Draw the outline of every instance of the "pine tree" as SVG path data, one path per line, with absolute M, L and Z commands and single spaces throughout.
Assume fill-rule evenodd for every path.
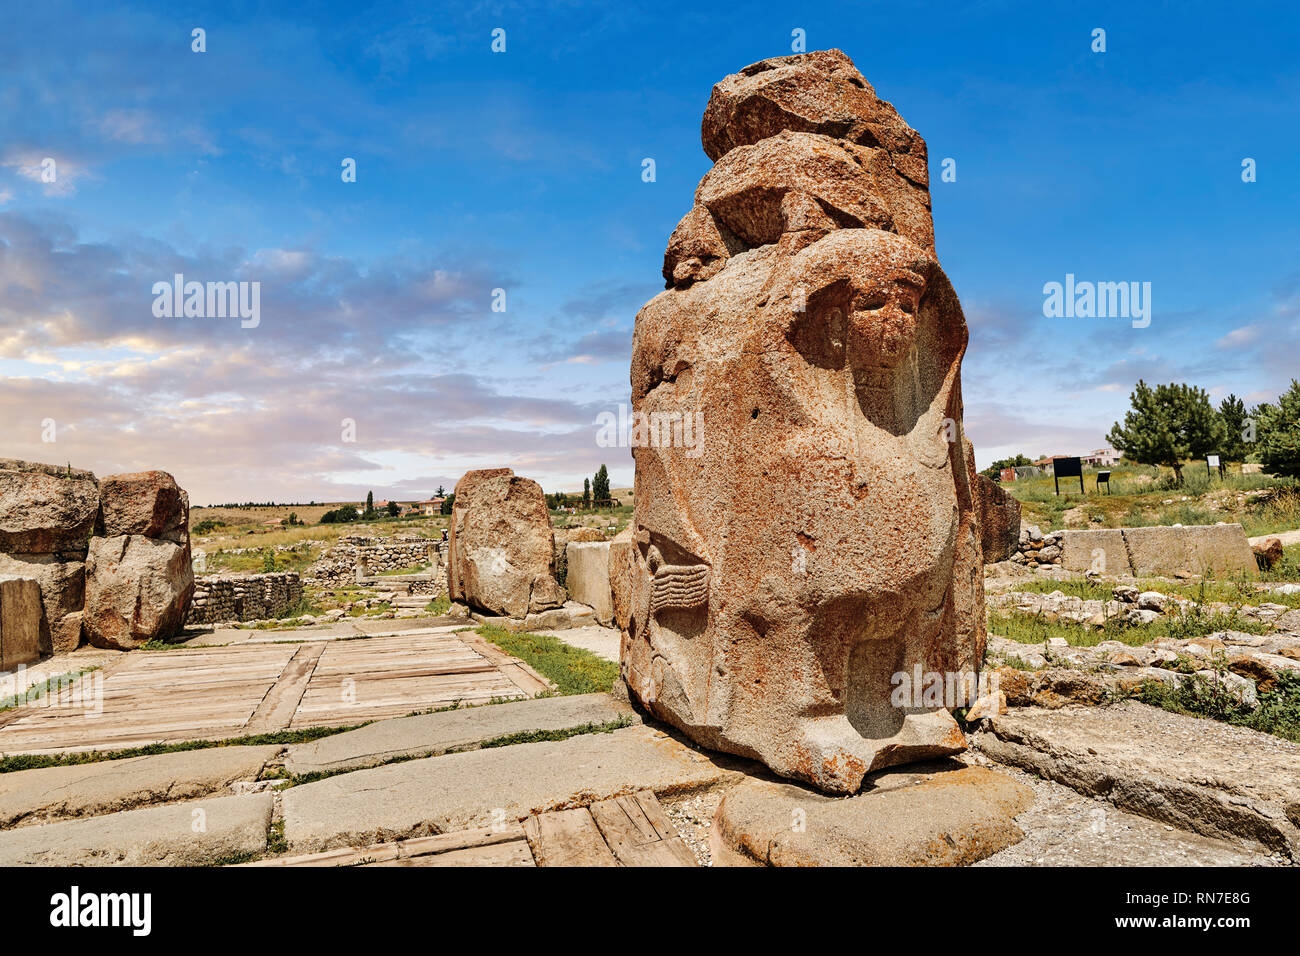
M 1293 379 L 1290 388 L 1280 396 L 1277 403 L 1261 406 L 1258 423 L 1260 459 L 1266 471 L 1285 477 L 1300 477 L 1300 382 Z
M 595 475 L 592 484 L 592 497 L 596 503 L 606 503 L 611 497 L 609 481 L 606 465 L 602 463 Z
M 1132 410 L 1126 413 L 1123 425 L 1114 424 L 1106 440 L 1130 460 L 1140 464 L 1161 465 L 1172 468 L 1178 483 L 1182 481 L 1181 468 L 1187 459 L 1200 458 L 1216 451 L 1222 438 L 1223 423 L 1209 401 L 1208 394 L 1202 388 L 1181 384 L 1158 385 L 1153 389 L 1140 379 L 1131 395 Z
M 1245 462 L 1248 452 L 1246 443 L 1247 427 L 1246 422 L 1247 416 L 1244 402 L 1233 394 L 1229 394 L 1219 405 L 1219 415 L 1223 425 L 1223 437 L 1219 449 L 1222 459 L 1226 462 Z
M 590 509 L 592 501 L 591 484 L 590 479 L 584 478 L 584 485 L 582 499 L 584 509 Z

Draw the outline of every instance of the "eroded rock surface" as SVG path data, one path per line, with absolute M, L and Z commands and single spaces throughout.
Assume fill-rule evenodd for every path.
M 514 475 L 510 468 L 470 471 L 457 483 L 449 537 L 448 582 L 451 598 L 492 614 L 522 619 L 530 613 L 562 608 L 568 596 L 555 579 L 555 556 L 553 531 L 542 488 L 533 480 Z
M 188 545 L 182 546 L 167 540 L 136 535 L 123 535 L 110 538 L 92 538 L 87 561 L 86 598 L 83 625 L 87 641 L 98 648 L 133 649 L 154 640 L 170 637 L 181 629 L 195 586 Z
M 891 676 L 899 672 L 973 672 L 984 651 L 983 592 L 972 452 L 961 431 L 960 365 L 968 334 L 957 298 L 934 256 L 922 141 L 873 91 L 842 52 L 826 51 L 758 63 L 717 85 L 702 127 L 705 150 L 719 162 L 700 185 L 694 206 L 670 241 L 664 271 L 671 287 L 644 306 L 636 320 L 631 377 L 634 410 L 651 421 L 651 441 L 637 443 L 634 538 L 610 545 L 614 616 L 623 629 L 622 673 L 631 693 L 654 713 L 708 747 L 760 759 L 775 771 L 832 792 L 853 792 L 871 769 L 961 751 L 965 740 L 946 709 L 893 706 Z

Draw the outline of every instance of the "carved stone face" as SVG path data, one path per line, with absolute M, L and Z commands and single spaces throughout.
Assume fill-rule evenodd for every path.
M 843 53 L 830 52 L 765 61 L 716 85 L 702 127 L 706 150 L 716 161 L 669 241 L 662 272 L 669 287 L 637 315 L 631 373 L 633 408 L 639 415 L 704 416 L 695 447 L 636 446 L 635 540 L 619 547 L 623 676 L 635 698 L 706 746 L 760 759 L 774 770 L 833 792 L 852 792 L 871 769 L 963 750 L 961 730 L 942 706 L 892 702 L 893 679 L 902 672 L 971 672 L 983 653 L 982 573 L 971 489 L 974 463 L 961 431 L 960 364 L 967 337 L 960 306 L 935 259 L 923 140 L 873 92 Z
M 655 711 L 711 746 L 759 756 L 775 769 L 831 790 L 854 789 L 867 769 L 958 748 L 960 733 L 946 712 L 908 711 L 890 705 L 891 678 L 920 664 L 925 672 L 954 670 L 970 656 L 970 529 L 964 491 L 965 449 L 949 440 L 958 364 L 966 340 L 964 323 L 935 260 L 907 239 L 876 230 L 836 230 L 793 256 L 737 257 L 717 277 L 651 302 L 639 317 L 634 362 L 655 362 L 660 370 L 641 379 L 655 384 L 633 400 L 641 413 L 704 411 L 700 449 L 635 448 L 640 567 L 648 582 L 628 634 L 624 663 L 629 686 Z

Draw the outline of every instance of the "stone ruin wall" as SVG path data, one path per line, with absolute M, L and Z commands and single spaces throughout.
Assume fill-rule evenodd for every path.
M 211 576 L 199 577 L 186 624 L 209 624 L 230 621 L 242 621 L 275 618 L 301 602 L 305 591 L 300 575 L 295 572 L 277 572 L 247 575 Z
M 391 541 L 361 536 L 344 536 L 305 571 L 308 582 L 329 586 L 345 586 L 355 583 L 357 561 L 362 559 L 371 574 L 430 563 L 432 553 L 440 555 L 439 565 L 445 564 L 446 543 L 433 539 L 399 540 Z

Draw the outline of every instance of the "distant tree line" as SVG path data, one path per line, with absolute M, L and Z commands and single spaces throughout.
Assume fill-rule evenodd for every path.
M 607 504 L 613 500 L 607 466 L 602 463 L 592 479 L 584 479 L 583 490 L 581 496 L 558 492 L 545 495 L 549 509 L 558 510 L 572 506 L 586 509 Z
M 1274 403 L 1262 403 L 1248 409 L 1240 398 L 1230 393 L 1215 409 L 1204 389 L 1190 385 L 1174 383 L 1150 386 L 1140 379 L 1130 397 L 1132 409 L 1112 427 L 1107 440 L 1129 460 L 1141 464 L 1171 467 L 1176 481 L 1181 482 L 1183 463 L 1215 454 L 1224 462 L 1258 461 L 1266 472 L 1292 478 L 1300 477 L 1300 382 L 1293 379 L 1290 388 Z

